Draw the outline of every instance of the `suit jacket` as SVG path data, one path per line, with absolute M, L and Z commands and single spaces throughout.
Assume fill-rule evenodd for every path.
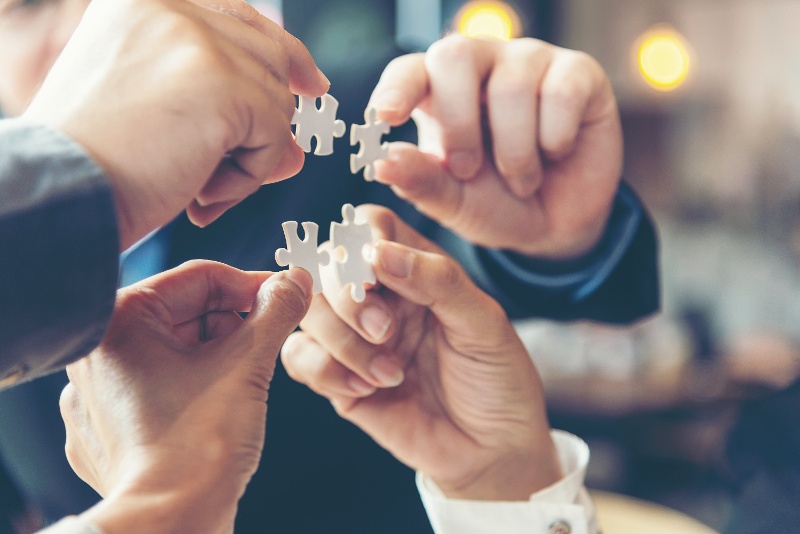
M 14 119 L 0 121 L 0 281 L 0 382 L 8 385 L 58 370 L 74 359 L 89 352 L 101 339 L 113 307 L 117 275 L 118 235 L 112 195 L 106 177 L 79 146 L 63 135 L 42 126 L 31 125 Z

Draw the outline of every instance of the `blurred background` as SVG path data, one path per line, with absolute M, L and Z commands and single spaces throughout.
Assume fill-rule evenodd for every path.
M 614 329 L 591 323 L 561 324 L 533 320 L 517 326 L 543 376 L 553 426 L 577 433 L 589 442 L 593 456 L 587 480 L 589 486 L 655 501 L 690 514 L 713 528 L 722 528 L 729 510 L 723 489 L 729 476 L 722 458 L 724 437 L 743 401 L 791 384 L 800 374 L 800 0 L 522 0 L 469 2 L 450 0 L 260 0 L 253 3 L 304 41 L 332 82 L 344 121 L 359 122 L 370 93 L 386 63 L 400 53 L 423 50 L 445 32 L 502 38 L 535 37 L 594 55 L 608 72 L 619 99 L 626 141 L 625 177 L 652 211 L 660 230 L 664 313 L 632 327 Z M 25 507 L 0 470 L 0 510 L 19 510 Z M 392 132 L 396 138 L 414 138 L 413 124 Z

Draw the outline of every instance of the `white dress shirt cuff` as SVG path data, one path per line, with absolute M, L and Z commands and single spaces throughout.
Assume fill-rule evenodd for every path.
M 583 440 L 569 433 L 555 430 L 550 432 L 560 461 L 563 478 L 558 482 L 531 495 L 528 501 L 510 502 L 448 499 L 433 481 L 420 472 L 416 474 L 417 486 L 435 534 L 482 534 L 486 533 L 521 534 L 547 533 L 552 534 L 593 534 L 597 532 L 594 506 L 583 485 L 589 458 L 589 448 Z

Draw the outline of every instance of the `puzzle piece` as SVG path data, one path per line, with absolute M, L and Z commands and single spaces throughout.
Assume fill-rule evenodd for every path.
M 293 116 L 291 124 L 296 125 L 295 132 L 296 142 L 306 154 L 311 151 L 311 139 L 315 137 L 317 141 L 314 154 L 318 156 L 329 155 L 333 153 L 333 137 L 343 137 L 347 129 L 344 121 L 336 119 L 339 102 L 329 94 L 325 94 L 321 99 L 321 106 L 316 108 L 316 99 L 299 95 L 299 104 Z
M 352 125 L 350 142 L 353 147 L 359 142 L 361 145 L 358 153 L 350 155 L 350 167 L 352 174 L 356 173 L 363 168 L 365 181 L 374 181 L 374 162 L 388 158 L 388 142 L 381 143 L 381 137 L 389 133 L 391 129 L 388 123 L 376 120 L 377 113 L 374 108 L 369 108 L 364 112 L 365 120 L 365 125 Z
M 326 265 L 329 261 L 329 253 L 325 251 L 318 251 L 318 224 L 311 222 L 303 222 L 302 226 L 305 234 L 303 240 L 299 239 L 298 231 L 298 223 L 294 221 L 286 221 L 282 225 L 288 248 L 281 248 L 276 251 L 275 256 L 276 263 L 280 266 L 300 267 L 306 270 L 313 276 L 313 293 L 322 293 L 322 285 L 320 277 L 320 265 Z
M 354 301 L 362 303 L 367 295 L 363 284 L 376 282 L 375 273 L 365 254 L 374 242 L 369 224 L 355 224 L 355 208 L 350 204 L 345 204 L 342 208 L 343 223 L 332 222 L 330 231 L 331 243 L 335 265 L 336 277 L 340 287 L 344 287 L 348 284 L 352 284 L 351 295 Z M 344 253 L 344 258 L 337 258 L 338 253 Z

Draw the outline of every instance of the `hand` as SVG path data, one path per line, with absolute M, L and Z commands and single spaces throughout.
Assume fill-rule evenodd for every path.
M 507 42 L 451 36 L 432 45 L 426 54 L 413 54 L 398 58 L 388 65 L 372 96 L 370 105 L 380 111 L 378 116 L 396 126 L 412 117 L 418 128 L 419 148 L 406 143 L 392 143 L 388 159 L 376 165 L 376 177 L 427 215 L 478 245 L 507 249 L 525 255 L 554 260 L 577 258 L 590 250 L 602 235 L 621 176 L 622 142 L 620 121 L 613 90 L 601 67 L 589 56 L 532 39 L 518 39 Z
M 291 334 L 282 351 L 282 360 L 289 375 L 330 400 L 339 414 L 354 423 L 405 464 L 430 476 L 447 495 L 454 498 L 496 500 L 527 500 L 531 494 L 559 480 L 560 474 L 546 418 L 540 382 L 532 361 L 500 306 L 472 283 L 461 267 L 386 209 L 359 207 L 358 216 L 371 222 L 383 240 L 377 243 L 374 266 L 379 286 L 369 293 L 363 305 L 354 303 L 345 290 L 335 294 L 316 295 L 301 326 L 304 332 Z M 393 308 L 396 319 L 381 343 L 372 342 L 361 326 L 360 312 L 378 305 Z
M 237 503 L 259 462 L 264 439 L 267 393 L 280 346 L 308 309 L 312 278 L 304 271 L 296 269 L 281 274 L 248 273 L 214 262 L 194 261 L 119 291 L 110 326 L 102 343 L 89 356 L 67 367 L 70 384 L 64 389 L 60 404 L 67 431 L 66 451 L 69 462 L 79 476 L 107 499 L 87 513 L 87 519 L 109 534 L 114 534 L 118 525 L 126 525 L 125 532 L 222 532 L 232 526 Z M 251 311 L 244 320 L 236 312 Z
M 329 85 L 303 44 L 241 0 L 92 0 L 80 24 L 23 116 L 55 127 L 83 146 L 109 176 L 116 201 L 122 249 L 169 221 L 188 205 L 187 214 L 196 224 L 206 225 L 262 185 L 292 176 L 302 167 L 304 155 L 294 142 L 290 124 L 295 107 L 293 92 L 310 96 L 324 95 Z

